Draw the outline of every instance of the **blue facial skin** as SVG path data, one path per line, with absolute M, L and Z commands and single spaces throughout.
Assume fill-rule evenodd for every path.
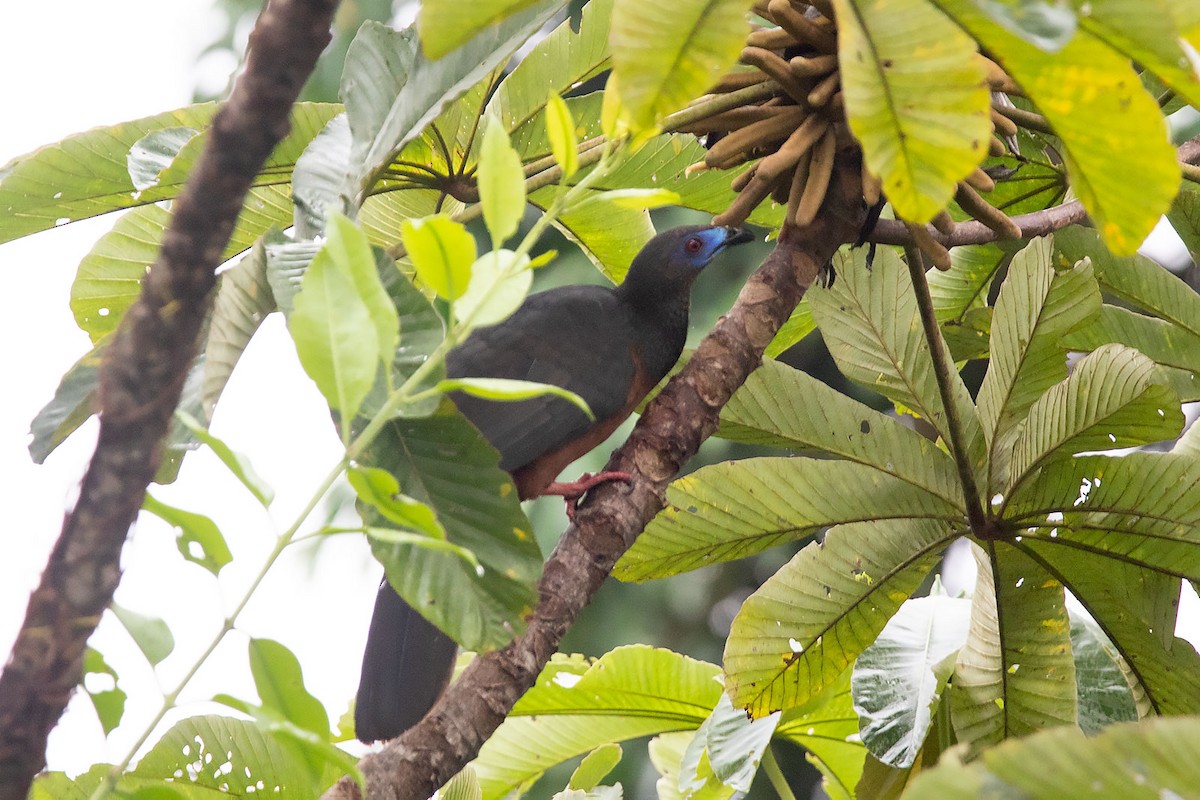
M 719 252 L 729 246 L 749 241 L 752 237 L 748 232 L 734 228 L 715 227 L 697 231 L 680 245 L 686 261 L 698 269 L 705 267 Z M 693 244 L 688 244 L 694 239 L 698 239 L 700 243 L 699 249 Z

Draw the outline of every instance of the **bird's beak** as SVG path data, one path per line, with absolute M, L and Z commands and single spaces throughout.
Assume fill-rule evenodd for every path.
M 748 230 L 731 227 L 726 227 L 726 238 L 717 249 L 719 251 L 732 246 L 752 241 L 754 237 Z

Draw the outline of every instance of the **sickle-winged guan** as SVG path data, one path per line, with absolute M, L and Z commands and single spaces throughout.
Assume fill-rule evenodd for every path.
M 596 480 L 565 484 L 551 483 L 564 467 L 605 440 L 676 363 L 686 340 L 691 287 L 698 273 L 725 247 L 751 240 L 749 233 L 725 227 L 689 226 L 671 229 L 652 238 L 634 258 L 625 282 L 618 287 L 569 286 L 532 295 L 504 323 L 475 330 L 446 360 L 450 377 L 484 377 L 528 380 L 560 386 L 583 397 L 596 417 L 592 422 L 573 404 L 551 395 L 515 402 L 491 401 L 455 393 L 451 400 L 500 453 L 500 467 L 511 474 L 522 500 L 550 493 L 577 497 Z M 385 578 L 380 586 L 368 635 L 356 704 L 356 736 L 365 742 L 394 738 L 420 720 L 444 690 L 452 671 L 457 645 L 398 596 Z M 627 477 L 618 473 L 597 478 Z

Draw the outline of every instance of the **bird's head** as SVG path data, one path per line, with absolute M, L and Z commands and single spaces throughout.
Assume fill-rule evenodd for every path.
M 659 297 L 686 296 L 697 275 L 719 252 L 728 247 L 749 241 L 754 237 L 746 231 L 730 227 L 697 225 L 678 227 L 662 232 L 651 239 L 634 258 L 622 290 L 632 299 L 651 300 Z

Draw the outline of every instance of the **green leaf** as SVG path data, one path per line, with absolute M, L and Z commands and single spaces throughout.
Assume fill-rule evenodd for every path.
M 213 796 L 232 790 L 243 794 L 252 786 L 258 792 L 272 793 L 298 800 L 316 800 L 324 786 L 314 787 L 305 780 L 305 771 L 288 750 L 256 723 L 217 715 L 191 716 L 175 724 L 139 761 L 130 777 L 141 778 L 172 779 L 177 787 L 193 796 L 210 796 L 199 792 L 206 790 Z M 222 766 L 229 763 L 228 772 Z
M 523 302 L 532 284 L 532 273 L 528 256 L 523 255 L 518 259 L 512 250 L 495 250 L 481 256 L 471 267 L 471 278 L 467 290 L 453 305 L 454 316 L 460 321 L 474 327 L 496 324 L 508 318 Z
M 1119 345 L 1105 345 L 1080 361 L 1067 379 L 1052 387 L 1034 403 L 1014 445 L 1012 472 L 1015 482 L 1019 482 L 1046 459 L 1071 457 L 1081 452 L 1123 448 L 1176 438 L 1183 429 L 1184 419 L 1178 398 L 1171 389 L 1159 383 L 1154 362 L 1137 352 Z
M 547 100 L 545 112 L 546 131 L 555 160 L 562 168 L 564 178 L 570 178 L 578 169 L 578 144 L 575 131 L 575 125 L 566 102 L 552 89 Z
M 30 426 L 31 439 L 28 446 L 31 459 L 41 465 L 52 451 L 98 410 L 97 392 L 100 366 L 109 340 L 105 338 L 99 341 L 92 350 L 80 358 L 63 376 L 51 400 L 37 413 Z
M 554 14 L 562 0 L 543 0 L 485 29 L 445 57 L 433 62 L 421 54 L 415 30 L 394 31 L 374 22 L 365 23 L 348 49 L 341 87 L 352 135 L 347 193 L 354 208 L 361 205 L 379 170 L 390 164 L 408 142 L 416 138 L 454 99 L 506 61 L 519 46 Z
M 950 693 L 954 727 L 959 741 L 970 744 L 973 752 L 996 744 L 1006 738 L 1022 736 L 1053 725 L 1074 725 L 1076 721 L 1076 694 L 1074 664 L 1063 587 L 1041 565 L 1016 548 L 1000 542 L 987 542 L 988 552 L 974 549 L 979 572 L 972 604 L 970 632 L 963 648 L 959 651 Z
M 326 738 L 329 734 L 329 719 L 322 704 L 305 689 L 300 665 L 294 654 L 284 645 L 269 639 L 251 638 L 249 644 L 250 667 L 258 693 L 264 707 L 277 712 L 280 716 L 305 730 Z
M 243 352 L 267 315 L 278 308 L 267 277 L 267 258 L 263 238 L 260 237 L 238 263 L 220 273 L 207 335 L 204 345 L 204 366 L 201 396 L 206 419 L 211 420 L 215 406 Z
M 106 736 L 118 727 L 123 717 L 127 694 L 117 686 L 118 674 L 105 660 L 100 652 L 90 647 L 84 652 L 83 667 L 83 686 L 96 711 L 99 720 Z
M 776 737 L 795 743 L 808 751 L 806 759 L 824 775 L 823 787 L 832 799 L 852 800 L 854 788 L 861 776 L 867 751 L 859 737 L 859 718 L 854 710 L 851 688 L 851 670 L 845 670 L 837 679 L 805 706 L 785 712 L 776 730 Z
M 399 323 L 397 311 L 380 276 L 375 254 L 364 232 L 344 216 L 335 214 L 328 221 L 328 235 L 324 247 L 341 270 L 348 274 L 367 309 L 374 327 L 382 364 L 385 370 L 390 370 L 400 338 Z
M 748 30 L 746 15 L 750 4 L 747 0 L 687 0 L 666 4 L 643 3 L 638 0 L 615 0 L 609 40 L 612 48 L 613 77 L 617 80 L 619 97 L 633 133 L 654 129 L 664 116 L 680 109 L 710 86 L 736 62 Z
M 1193 488 L 1200 484 L 1200 462 L 1190 455 L 1171 453 L 1132 453 L 1122 457 L 1082 456 L 1051 463 L 1042 469 L 1036 481 L 1027 481 L 1005 502 L 1005 522 L 1016 528 L 1024 528 L 1023 539 L 1053 540 L 1069 546 L 1195 580 L 1200 579 L 1200 501 Z
M 399 483 L 393 475 L 385 470 L 371 467 L 352 467 L 347 472 L 348 481 L 361 501 L 368 504 L 387 519 L 401 527 L 415 531 L 437 540 L 446 540 L 446 532 L 433 511 L 428 506 L 401 493 Z
M 112 611 L 151 665 L 155 666 L 163 661 L 173 650 L 175 642 L 169 626 L 160 618 L 144 615 L 125 608 L 114 602 L 110 606 Z
M 983 160 L 991 126 L 989 115 L 990 96 L 974 40 L 925 0 L 833 0 L 838 22 L 838 52 L 847 117 L 853 134 L 861 142 L 869 170 L 881 178 L 886 196 L 900 218 L 925 224 L 948 204 L 959 182 Z
M 216 576 L 224 566 L 232 561 L 232 556 L 220 530 L 212 519 L 203 515 L 182 510 L 163 503 L 147 493 L 143 501 L 143 510 L 155 515 L 177 530 L 177 547 L 184 559 L 203 567 Z
M 970 34 L 1014 77 L 1060 138 L 1072 186 L 1112 252 L 1131 255 L 1169 207 L 1179 187 L 1180 175 L 1174 149 L 1168 139 L 1166 123 L 1154 99 L 1146 92 L 1126 56 L 1113 50 L 1106 41 L 1085 29 L 1077 31 L 1063 49 L 1052 55 L 990 21 L 973 0 L 930 0 Z M 1123 164 L 1121 169 L 1113 170 L 1114 163 Z
M 512 147 L 507 134 L 498 119 L 492 117 L 487 124 L 480 153 L 477 178 L 484 219 L 492 238 L 493 246 L 496 250 L 516 232 L 524 212 L 525 200 L 525 177 L 520 158 Z
M 591 791 L 617 766 L 622 756 L 622 749 L 618 743 L 608 743 L 598 747 L 584 757 L 573 773 L 567 787 L 573 790 Z
M 483 0 L 465 5 L 454 0 L 432 0 L 421 5 L 417 21 L 422 46 L 429 59 L 439 59 L 466 43 L 472 37 L 488 26 L 496 23 L 538 2 L 538 0 Z
M 467 766 L 438 791 L 437 797 L 441 800 L 483 800 L 482 791 L 474 771 L 471 767 Z
M 781 715 L 775 714 L 752 720 L 740 709 L 734 708 L 727 695 L 722 695 L 712 713 L 701 728 L 705 735 L 705 746 L 709 762 L 716 777 L 723 783 L 741 792 L 748 792 L 759 766 L 775 732 Z
M 1110 640 L 1120 656 L 1119 666 L 1134 689 L 1134 698 L 1142 713 L 1162 714 L 1200 714 L 1200 657 L 1191 643 L 1174 635 L 1179 597 L 1179 581 L 1164 570 L 1147 569 L 1129 561 L 1077 547 L 1074 540 L 1060 537 L 1040 539 L 1023 538 L 1024 546 L 1052 570 L 1080 601 Z
M 681 777 L 684 767 L 685 754 L 689 754 L 694 742 L 702 737 L 700 732 L 683 731 L 662 734 L 651 739 L 648 746 L 649 757 L 660 777 L 656 784 L 657 800 L 727 800 L 735 795 L 736 791 L 722 783 L 713 775 L 710 767 L 706 772 L 706 779 L 701 788 L 693 790 L 690 783 L 686 793 L 681 787 Z
M 798 450 L 813 450 L 875 468 L 922 489 L 957 507 L 962 505 L 962 494 L 955 466 L 949 456 L 926 438 L 888 416 L 850 398 L 804 372 L 768 358 L 749 378 L 722 410 L 719 436 L 735 441 Z
M 636 645 L 616 648 L 592 664 L 578 656 L 555 655 L 540 675 L 535 685 L 520 699 L 509 716 L 483 746 L 472 766 L 478 774 L 485 798 L 499 798 L 537 777 L 546 769 L 569 758 L 591 751 L 603 744 L 676 730 L 698 728 L 721 696 L 718 667 L 665 650 Z
M 969 764 L 946 758 L 938 768 L 924 772 L 905 795 L 906 800 L 966 800 L 981 797 L 1021 797 L 1030 800 L 1086 800 L 1090 798 L 1172 798 L 1189 796 L 1200 782 L 1200 768 L 1193 754 L 1200 737 L 1200 721 L 1193 719 L 1167 719 L 1115 725 L 1091 738 L 1072 726 L 1054 729 L 989 750 L 982 758 Z
M 443 298 L 452 301 L 458 299 L 466 291 L 471 275 L 471 265 L 476 259 L 476 246 L 474 238 L 461 224 L 443 215 L 437 215 L 421 219 L 405 220 L 402 224 L 401 233 L 404 246 L 416 272 L 417 278 Z
M 775 545 L 816 535 L 823 527 L 872 520 L 931 518 L 954 522 L 963 516 L 952 504 L 881 471 L 846 462 L 800 458 L 763 458 L 725 462 L 700 469 L 674 482 L 667 490 L 668 505 L 647 527 L 613 571 L 620 580 L 641 582 L 751 555 Z
M 77 134 L 14 159 L 0 169 L 0 207 L 7 210 L 0 218 L 0 243 L 43 230 L 117 210 L 147 205 L 177 196 L 207 137 L 207 131 L 189 140 L 171 167 L 159 174 L 156 185 L 139 193 L 130 176 L 127 159 L 130 150 L 150 132 L 179 127 L 207 129 L 218 106 L 209 102 Z M 339 109 L 335 104 L 300 103 L 293 108 L 289 135 L 278 145 L 254 183 L 257 187 L 279 182 L 279 174 L 287 174 L 302 148 Z
M 1075 662 L 1077 690 L 1078 724 L 1087 733 L 1093 736 L 1114 722 L 1137 721 L 1139 714 L 1130 686 L 1125 676 L 1126 668 L 1120 653 L 1097 622 L 1089 616 L 1070 610 L 1072 650 Z
M 492 378 L 474 378 L 469 377 L 443 380 L 438 383 L 437 389 L 444 393 L 458 391 L 468 395 L 494 400 L 517 401 L 549 394 L 566 400 L 584 412 L 590 420 L 595 421 L 595 417 L 585 400 L 578 395 L 555 385 L 523 380 Z
M 497 467 L 498 455 L 446 400 L 436 415 L 417 419 L 395 419 L 383 430 L 359 463 L 384 469 L 396 477 L 402 490 L 410 497 L 431 507 L 445 529 L 450 543 L 472 552 L 483 566 L 482 576 L 456 553 L 437 551 L 411 543 L 387 543 L 371 537 L 372 552 L 384 565 L 389 582 L 416 609 L 468 649 L 485 650 L 502 646 L 525 627 L 524 618 L 537 600 L 534 584 L 541 571 L 542 558 L 509 476 Z M 364 511 L 364 521 L 373 526 L 387 526 L 370 511 Z
M 340 411 L 343 418 L 353 418 L 373 385 L 381 359 L 389 365 L 395 348 L 384 351 L 380 345 L 389 332 L 394 346 L 398 336 L 395 309 L 389 302 L 385 304 L 391 312 L 391 332 L 387 331 L 380 317 L 385 301 L 370 252 L 349 244 L 340 224 L 335 223 L 325 244 L 313 259 L 304 274 L 301 291 L 294 299 L 294 308 L 288 319 L 288 328 L 295 342 L 301 364 L 332 408 Z M 368 297 L 362 293 L 367 270 L 377 283 Z M 359 242 L 368 248 L 363 237 Z
M 838 280 L 829 288 L 812 287 L 806 296 L 830 351 L 842 372 L 850 379 L 880 393 L 929 421 L 943 438 L 949 442 L 950 433 L 935 376 L 932 355 L 923 333 L 915 296 L 906 269 L 891 248 L 878 250 L 873 267 L 868 271 L 860 250 L 838 274 Z M 981 449 L 979 424 L 967 390 L 959 377 L 953 376 L 952 392 L 968 454 Z
M 1107 251 L 1095 231 L 1078 226 L 1071 226 L 1056 233 L 1054 239 L 1056 257 L 1071 263 L 1086 257 L 1090 259 L 1097 279 L 1105 293 L 1163 319 L 1193 334 L 1200 335 L 1200 295 L 1191 287 L 1162 267 L 1144 256 L 1117 257 Z
M 254 496 L 265 507 L 269 507 L 274 497 L 274 490 L 260 477 L 247 457 L 233 450 L 222 440 L 212 434 L 193 417 L 181 410 L 176 412 L 176 419 L 201 443 L 208 446 L 222 463 Z
M 577 33 L 573 31 L 570 19 L 565 20 L 537 43 L 513 70 L 501 82 L 494 95 L 487 100 L 486 114 L 497 114 L 515 141 L 522 139 L 519 130 L 541 122 L 543 108 L 548 111 L 548 93 L 552 92 L 562 97 L 609 68 L 610 62 L 608 38 L 613 0 L 592 0 L 583 7 Z M 571 98 L 566 101 L 575 111 L 575 120 L 582 122 L 589 116 L 594 117 L 595 128 L 586 138 L 599 134 L 599 92 L 592 95 L 595 113 L 580 115 L 578 103 L 582 98 Z M 530 154 L 522 150 L 527 160 Z
M 1171 15 L 1178 6 L 1192 6 L 1190 2 L 1179 4 L 1166 0 L 1100 0 L 1087 4 L 1086 13 L 1082 13 L 1084 0 L 1072 0 L 1078 9 L 1080 26 L 1110 47 L 1124 54 L 1156 76 L 1191 105 L 1200 104 L 1200 81 L 1191 62 L 1191 49 Z
M 137 191 L 143 191 L 152 187 L 158 183 L 160 174 L 165 170 L 188 142 L 201 132 L 195 128 L 187 127 L 176 127 L 150 131 L 130 148 L 127 158 L 127 166 L 130 178 Z
M 725 648 L 726 687 L 735 705 L 757 716 L 801 706 L 822 691 L 872 642 L 885 623 L 922 581 L 955 533 L 944 523 L 919 519 L 856 523 L 832 528 L 821 543 L 810 543 L 766 582 L 743 605 L 732 626 Z
M 1066 356 L 1061 337 L 1083 325 L 1099 311 L 1100 297 L 1089 263 L 1083 262 L 1063 271 L 1056 271 L 1050 264 L 1050 240 L 1042 238 L 1032 242 L 1014 258 L 995 305 L 991 334 L 991 361 L 978 395 L 979 418 L 989 442 L 991 456 L 989 489 L 998 491 L 1003 487 L 1009 454 L 1018 426 L 1037 397 L 1067 376 Z
M 907 600 L 883 629 L 874 643 L 860 654 L 854 667 L 852 682 L 856 711 L 860 716 L 863 742 L 875 757 L 884 763 L 897 768 L 911 768 L 925 743 L 954 667 L 954 656 L 967 638 L 971 604 L 967 600 L 938 595 Z
M 1167 321 L 1143 315 L 1118 306 L 1104 304 L 1097 319 L 1063 338 L 1063 345 L 1072 351 L 1085 352 L 1093 351 L 1107 345 L 1118 344 L 1133 348 L 1167 369 L 1160 369 L 1158 378 L 1181 393 L 1180 399 L 1187 402 L 1197 399 L 1196 393 L 1200 389 L 1194 385 L 1193 376 L 1200 371 L 1200 336 Z M 1177 372 L 1182 380 L 1173 380 Z

